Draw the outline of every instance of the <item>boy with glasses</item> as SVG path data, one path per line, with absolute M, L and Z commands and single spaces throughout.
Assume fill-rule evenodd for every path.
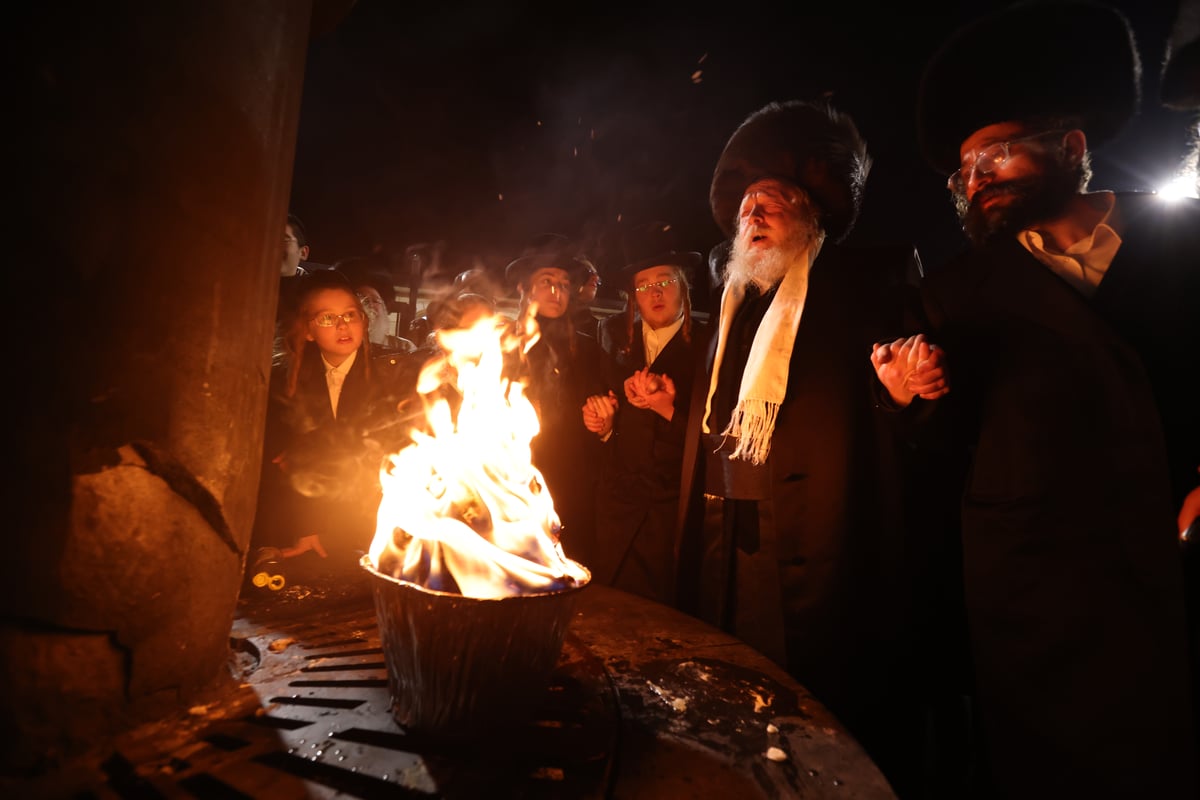
M 283 322 L 281 359 L 272 367 L 258 505 L 252 542 L 257 549 L 249 563 L 252 577 L 260 575 L 256 563 L 312 553 L 339 569 L 351 566 L 370 544 L 381 494 L 378 477 L 381 455 L 398 450 L 407 436 L 396 408 L 405 365 L 392 357 L 372 357 L 366 334 L 368 318 L 361 299 L 341 272 L 321 270 L 297 278 L 296 305 Z M 271 584 L 268 573 L 262 585 L 276 589 L 295 577 L 293 566 L 293 574 Z M 320 562 L 315 556 L 301 559 L 302 570 L 311 570 Z
M 652 222 L 632 230 L 624 242 L 626 263 L 619 277 L 627 302 L 626 312 L 606 318 L 600 325 L 602 346 L 609 357 L 610 384 L 622 388 L 620 401 L 615 392 L 590 397 L 583 409 L 584 424 L 607 444 L 598 495 L 597 541 L 593 579 L 670 606 L 676 605 L 676 548 L 680 538 L 681 497 L 687 498 L 683 462 L 688 425 L 689 401 L 703 343 L 703 328 L 692 320 L 688 277 L 701 263 L 700 253 L 677 250 L 668 223 Z

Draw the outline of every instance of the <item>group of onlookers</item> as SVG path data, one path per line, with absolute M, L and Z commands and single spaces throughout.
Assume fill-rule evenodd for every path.
M 590 309 L 602 272 L 568 236 L 542 235 L 507 266 L 504 278 L 520 297 L 518 320 L 536 320 L 540 338 L 527 355 L 525 377 L 542 425 L 532 451 L 561 516 L 563 548 L 601 582 L 681 609 L 739 637 L 782 666 L 847 725 L 903 797 L 1196 797 L 1200 582 L 1195 555 L 1179 537 L 1200 515 L 1200 408 L 1196 401 L 1196 348 L 1200 337 L 1200 203 L 1091 190 L 1091 149 L 1114 137 L 1137 106 L 1139 57 L 1126 19 L 1110 8 L 1080 1 L 1017 4 L 962 29 L 937 52 L 921 79 L 918 135 L 927 161 L 943 175 L 971 246 L 952 262 L 926 271 L 908 244 L 849 244 L 872 161 L 853 120 L 827 102 L 773 102 L 749 115 L 731 135 L 714 168 L 709 205 L 725 239 L 708 250 L 708 269 L 720 284 L 720 307 L 706 325 L 692 315 L 690 288 L 706 258 L 672 240 L 671 225 L 654 221 L 631 229 L 622 263 L 606 271 L 628 305 L 598 320 Z M 336 271 L 300 279 L 280 328 L 287 355 L 273 377 L 263 491 L 333 499 L 320 513 L 302 504 L 275 518 L 277 547 L 325 551 L 339 538 L 365 548 L 370 526 L 335 488 L 377 466 L 377 452 L 405 441 L 404 392 L 427 344 L 372 357 L 370 286 Z M 494 298 L 472 291 L 445 300 L 443 326 L 461 324 L 465 310 L 495 311 Z M 284 257 L 303 252 L 303 234 L 289 220 Z

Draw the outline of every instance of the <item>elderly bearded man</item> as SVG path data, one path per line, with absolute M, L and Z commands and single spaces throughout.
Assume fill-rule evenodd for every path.
M 912 246 L 840 247 L 858 215 L 870 160 L 853 120 L 826 105 L 795 102 L 769 104 L 746 119 L 729 140 L 715 169 L 710 196 L 715 221 L 732 240 L 714 343 L 699 390 L 704 500 L 696 613 L 741 638 L 786 668 L 852 731 L 895 785 L 909 784 L 919 763 L 918 687 L 911 680 L 913 589 L 922 574 L 905 539 L 902 475 L 916 474 L 898 468 L 904 455 L 877 415 L 871 391 L 872 373 L 863 356 L 878 341 L 901 329 L 909 282 L 919 271 Z

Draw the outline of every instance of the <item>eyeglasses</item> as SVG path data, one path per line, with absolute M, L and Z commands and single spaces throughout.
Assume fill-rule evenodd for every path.
M 974 159 L 968 164 L 953 173 L 947 180 L 947 189 L 958 194 L 965 193 L 967 184 L 976 172 L 983 174 L 993 173 L 997 169 L 1002 168 L 1011 158 L 1010 145 L 1033 141 L 1064 133 L 1060 130 L 1053 130 L 991 144 L 976 151 Z
M 641 295 L 652 290 L 657 289 L 663 292 L 672 285 L 678 283 L 677 277 L 664 280 L 635 287 L 635 291 Z
M 361 323 L 364 321 L 362 313 L 356 310 L 352 310 L 339 314 L 329 313 L 325 313 L 315 316 L 312 321 L 320 327 L 333 327 L 340 320 L 348 325 L 357 323 Z

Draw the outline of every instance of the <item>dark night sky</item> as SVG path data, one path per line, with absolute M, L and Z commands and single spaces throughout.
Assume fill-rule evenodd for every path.
M 941 178 L 917 157 L 913 110 L 920 67 L 947 33 L 970 18 L 1003 2 L 939 4 L 939 13 L 906 10 L 917 4 L 726 3 L 714 12 L 669 2 L 540 5 L 473 2 L 420 6 L 386 0 L 359 0 L 334 29 L 315 36 L 308 55 L 291 206 L 307 224 L 315 261 L 327 263 L 376 249 L 393 255 L 416 243 L 446 240 L 448 275 L 479 262 L 497 274 L 529 238 L 550 230 L 581 238 L 603 271 L 620 265 L 620 233 L 630 225 L 656 218 L 672 222 L 686 247 L 705 252 L 722 238 L 708 211 L 707 194 L 713 166 L 727 138 L 746 115 L 772 100 L 831 96 L 835 105 L 854 116 L 875 160 L 860 221 L 850 243 L 912 241 L 927 263 L 938 263 L 962 244 Z M 1143 110 L 1117 141 L 1096 153 L 1094 188 L 1150 189 L 1170 176 L 1185 152 L 1190 116 L 1160 108 L 1154 95 L 1175 2 L 1117 2 L 1133 22 L 1145 69 Z

